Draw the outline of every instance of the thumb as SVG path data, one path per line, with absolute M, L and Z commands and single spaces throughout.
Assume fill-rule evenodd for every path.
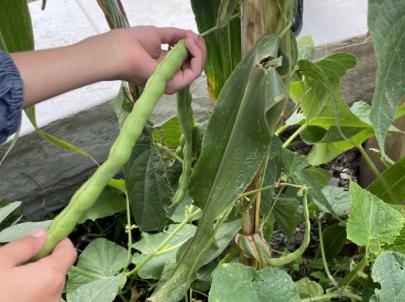
M 6 245 L 0 248 L 0 268 L 9 267 L 13 267 L 24 263 L 28 261 L 37 254 L 47 241 L 47 235 L 46 230 L 42 229 L 35 229 L 31 231 L 30 235 L 17 240 Z

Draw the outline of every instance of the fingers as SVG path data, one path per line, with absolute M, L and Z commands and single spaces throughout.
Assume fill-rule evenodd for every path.
M 46 242 L 47 238 L 46 231 L 42 229 L 36 229 L 31 232 L 31 235 L 17 240 L 6 245 L 0 248 L 0 268 L 13 267 L 24 263 L 28 261 L 37 254 Z
M 161 40 L 162 44 L 174 44 L 180 40 L 186 37 L 186 35 L 188 31 L 182 29 L 170 27 L 166 27 L 164 28 L 156 28 Z
M 188 85 L 194 80 L 200 76 L 203 69 L 206 56 L 206 46 L 204 40 L 196 35 L 192 32 L 188 31 L 186 35 L 185 42 L 190 55 L 190 59 L 186 61 L 183 65 L 181 70 L 175 74 L 173 78 L 168 84 L 166 88 L 166 93 L 171 94 L 178 90 L 183 88 Z
M 43 258 L 36 263 L 43 265 L 50 267 L 63 274 L 66 274 L 71 266 L 73 265 L 77 257 L 77 253 L 71 241 L 67 238 L 58 243 L 58 244 L 53 251 L 52 254 L 47 257 Z

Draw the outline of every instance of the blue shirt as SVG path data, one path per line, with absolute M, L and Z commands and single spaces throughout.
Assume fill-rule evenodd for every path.
M 0 51 L 0 144 L 4 142 L 11 135 L 16 132 L 21 122 L 21 117 L 23 106 L 23 82 L 18 70 L 11 57 L 7 53 Z

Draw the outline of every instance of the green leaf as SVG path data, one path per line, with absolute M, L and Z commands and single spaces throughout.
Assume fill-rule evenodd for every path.
M 120 193 L 115 190 L 106 187 L 100 195 L 95 203 L 90 209 L 83 213 L 78 222 L 79 223 L 83 223 L 88 220 L 94 221 L 97 219 L 107 217 L 126 210 L 126 202 L 124 197 Z
M 362 143 L 374 135 L 373 130 L 367 128 L 352 136 L 349 140 L 345 140 L 337 142 L 323 143 L 315 144 L 313 148 L 307 157 L 308 164 L 316 166 L 329 162 L 339 155 L 353 148 Z
M 213 101 L 217 99 L 226 81 L 241 59 L 241 37 L 240 20 L 238 18 L 229 22 L 229 25 L 206 36 L 204 38 L 208 51 L 204 69 L 205 73 L 207 77 L 209 93 Z M 207 0 L 203 1 L 197 0 L 191 0 L 191 4 L 199 32 L 202 33 L 216 26 L 219 9 L 221 0 Z
M 369 185 L 368 190 L 379 198 L 389 203 L 397 204 L 402 203 L 405 199 L 405 157 L 404 157 L 387 169 L 381 174 L 382 177 L 391 190 L 392 194 L 389 194 L 386 188 L 378 178 Z M 396 198 L 393 200 L 392 196 Z
M 14 225 L 11 226 L 5 229 L 0 232 L 0 241 L 1 243 L 14 241 L 15 240 L 28 236 L 31 231 L 36 228 L 41 228 L 46 229 L 50 226 L 51 220 L 46 220 L 48 221 L 34 222 L 26 222 Z
M 343 247 L 346 241 L 347 234 L 346 232 L 346 228 L 337 224 L 333 224 L 325 229 L 323 233 L 324 248 L 327 261 L 331 261 L 339 254 Z
M 121 82 L 121 87 L 118 94 L 116 98 L 111 101 L 110 104 L 113 109 L 118 120 L 118 123 L 120 127 L 121 127 L 125 120 L 132 110 L 134 103 L 131 96 L 128 86 L 125 82 Z
M 2 49 L 10 52 L 14 52 L 30 50 L 34 49 L 34 41 L 30 14 L 29 12 L 27 0 L 15 0 L 13 1 L 1 1 L 0 6 L 0 32 L 4 43 L 6 47 Z
M 344 216 L 348 214 L 352 207 L 352 202 L 351 198 L 350 193 L 343 188 L 339 187 L 329 186 L 325 186 L 322 190 L 323 195 L 325 196 L 333 211 L 338 217 Z
M 341 78 L 345 75 L 347 71 L 356 65 L 356 59 L 353 55 L 344 53 L 337 53 L 324 58 L 315 64 L 305 60 L 298 61 L 301 72 L 305 75 L 305 82 L 295 82 L 291 83 L 291 95 L 295 102 L 298 102 L 306 118 L 306 125 L 319 126 L 327 129 L 332 126 L 345 127 L 369 127 L 371 126 L 363 122 L 355 115 L 351 112 L 349 107 L 345 101 L 339 87 Z
M 170 249 L 168 252 L 155 256 L 138 271 L 139 276 L 144 279 L 159 279 L 161 276 L 164 268 L 167 263 L 176 261 L 176 254 L 182 244 L 192 237 L 196 229 L 195 225 L 187 224 L 173 237 L 163 249 Z M 149 254 L 155 252 L 160 245 L 173 231 L 178 225 L 176 224 L 172 224 L 163 232 L 154 234 L 142 233 L 141 239 L 132 246 L 142 253 L 140 254 L 134 254 L 133 263 L 137 265 L 143 261 Z
M 9 204 L 8 205 L 1 208 L 0 209 L 0 223 L 1 223 L 15 210 L 23 203 L 20 201 L 16 201 Z
M 394 118 L 395 112 L 400 102 L 400 98 L 405 95 L 405 62 L 402 55 L 405 51 L 405 42 L 403 29 L 405 26 L 405 2 L 401 0 L 392 0 L 388 1 L 374 0 L 369 0 L 368 19 L 369 32 L 372 40 L 377 61 L 377 66 L 376 85 L 371 108 L 371 114 L 370 118 L 373 124 L 377 140 L 383 155 L 385 154 L 384 149 L 384 145 L 386 136 Z
M 218 27 L 221 28 L 227 25 L 229 22 L 233 14 L 234 14 L 238 4 L 239 4 L 239 0 L 221 0 L 220 2 L 220 6 L 218 11 L 217 24 Z
M 212 286 L 209 295 L 209 302 L 234 302 L 236 297 L 239 302 L 281 302 L 290 301 L 288 302 L 300 301 L 298 291 L 289 275 L 285 272 L 281 270 L 273 268 L 265 268 L 259 271 L 247 266 L 235 263 L 223 264 L 216 269 L 213 274 Z
M 297 39 L 298 56 L 297 61 L 304 60 L 310 60 L 313 56 L 315 53 L 315 47 L 313 39 L 311 35 L 306 35 L 308 36 L 299 37 L 301 38 Z
M 179 141 L 182 133 L 181 132 L 180 123 L 178 117 L 173 117 L 160 125 L 156 125 L 152 130 L 152 135 L 154 140 L 170 148 L 175 148 L 179 145 Z
M 403 226 L 399 234 L 395 239 L 393 243 L 387 246 L 384 246 L 384 250 L 388 251 L 392 251 L 400 253 L 405 254 L 405 226 Z
M 122 5 L 120 0 L 116 0 L 112 1 L 108 0 L 98 0 L 99 5 L 103 11 L 104 14 L 111 29 L 112 28 L 125 28 L 130 26 L 129 22 L 124 9 Z
M 294 183 L 301 185 L 305 185 L 309 188 L 308 195 L 310 200 L 317 205 L 318 208 L 322 211 L 336 215 L 333 208 L 321 190 L 329 183 L 331 177 L 331 173 L 325 169 L 313 167 L 311 167 L 297 172 L 293 175 Z
M 97 164 L 97 162 L 88 152 L 83 149 L 63 140 L 52 135 L 44 131 L 38 127 L 36 119 L 36 113 L 35 106 L 30 106 L 32 107 L 25 108 L 24 110 L 27 116 L 37 133 L 44 139 L 57 146 L 78 154 L 89 159 L 96 164 Z
M 375 295 L 371 297 L 370 302 L 405 301 L 405 255 L 393 252 L 383 252 L 377 259 L 373 266 L 372 271 L 372 277 L 374 281 L 380 283 L 382 289 L 375 289 Z
M 166 168 L 160 157 L 158 152 L 153 148 L 151 135 L 149 129 L 145 128 L 143 133 L 134 146 L 130 159 L 124 168 L 124 174 L 126 183 L 128 190 L 128 196 L 135 222 L 142 231 L 148 231 L 159 230 L 166 226 L 168 222 L 167 214 L 165 209 L 171 202 L 171 192 L 168 180 L 166 176 Z
M 305 277 L 295 282 L 295 285 L 297 288 L 301 299 L 309 298 L 313 298 L 319 296 L 323 294 L 323 290 L 322 286 L 318 283 L 309 279 L 309 278 Z
M 375 196 L 352 181 L 350 184 L 350 191 L 353 203 L 353 207 L 349 215 L 347 223 L 347 238 L 359 246 L 364 246 L 368 248 L 371 253 L 378 253 L 383 244 L 391 244 L 399 233 L 404 223 L 404 219 L 400 212 L 392 208 Z
M 158 289 L 150 299 L 157 301 L 177 301 L 183 294 L 188 282 L 201 265 L 200 261 L 205 249 L 209 247 L 214 232 L 213 226 L 218 215 L 231 206 L 240 193 L 244 191 L 255 175 L 269 147 L 271 138 L 282 110 L 285 93 L 283 84 L 275 68 L 271 67 L 264 69 L 259 62 L 266 58 L 274 58 L 278 56 L 279 39 L 272 34 L 259 40 L 256 46 L 243 60 L 238 66 L 224 87 L 210 119 L 203 143 L 203 150 L 194 168 L 189 190 L 190 195 L 199 206 L 204 205 L 203 213 L 196 233 L 169 280 Z
M 120 285 L 123 283 L 122 278 L 126 278 L 121 276 L 115 276 L 101 279 L 91 282 L 79 287 L 72 292 L 67 294 L 67 302 L 110 302 L 114 301 L 115 297 L 117 296 Z
M 68 273 L 68 280 L 66 286 L 66 291 L 68 295 L 68 302 L 69 300 L 69 295 L 72 295 L 79 288 L 96 280 L 107 279 L 116 275 L 127 263 L 127 251 L 122 247 L 114 243 L 103 238 L 99 238 L 91 242 L 80 255 L 78 264 L 70 269 Z
M 81 269 L 95 272 L 103 276 L 113 276 L 119 272 L 125 265 L 127 260 L 127 253 L 126 249 L 108 240 L 103 238 L 99 238 L 91 242 L 80 255 L 77 267 Z

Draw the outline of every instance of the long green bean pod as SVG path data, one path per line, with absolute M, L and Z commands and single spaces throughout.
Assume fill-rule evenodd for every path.
M 159 64 L 154 72 L 147 82 L 144 90 L 141 96 L 135 104 L 132 111 L 125 121 L 117 137 L 110 150 L 108 158 L 82 186 L 75 192 L 66 208 L 60 214 L 56 216 L 52 222 L 48 232 L 48 240 L 46 244 L 35 258 L 38 259 L 49 254 L 58 242 L 67 236 L 72 232 L 83 213 L 93 205 L 103 190 L 110 180 L 123 166 L 129 159 L 133 148 L 137 140 L 141 134 L 144 126 L 158 101 L 164 92 L 167 83 L 179 69 L 187 57 L 188 53 L 184 41 L 179 41 L 175 47 L 171 50 Z
M 177 97 L 177 113 L 182 131 L 182 136 L 184 139 L 184 144 L 182 150 L 183 156 L 182 173 L 179 179 L 178 187 L 176 191 L 172 200 L 172 204 L 175 205 L 179 203 L 183 200 L 186 195 L 188 185 L 191 172 L 192 156 L 192 133 L 194 124 L 193 119 L 193 114 L 191 105 L 192 97 L 189 91 L 189 87 L 187 87 L 178 92 Z

